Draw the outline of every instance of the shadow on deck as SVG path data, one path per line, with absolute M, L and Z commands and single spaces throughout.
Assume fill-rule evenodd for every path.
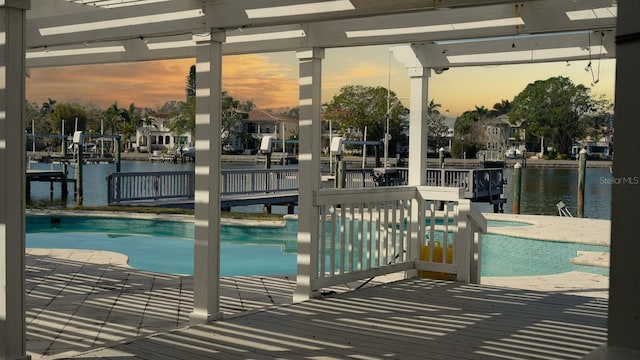
M 91 347 L 83 353 L 74 352 L 58 355 L 83 359 L 96 358 L 143 359 L 261 359 L 284 358 L 291 359 L 323 357 L 334 358 L 456 359 L 560 359 L 579 358 L 598 348 L 606 341 L 608 300 L 553 292 L 541 292 L 423 279 L 408 279 L 337 294 L 297 304 L 287 304 L 231 316 L 224 320 L 203 325 L 189 326 L 165 332 L 135 334 L 101 348 Z M 280 297 L 288 297 L 292 287 L 270 279 L 265 287 Z M 149 308 L 161 308 L 168 306 L 162 301 L 153 301 L 154 294 L 149 294 Z M 261 281 L 244 279 L 240 283 L 250 287 L 265 288 Z M 235 303 L 254 301 L 246 297 Z
M 452 359 L 499 359 L 508 358 L 531 359 L 557 359 L 580 358 L 602 345 L 606 340 L 607 300 L 562 295 L 429 280 L 414 280 L 401 281 L 330 297 L 272 309 L 209 324 L 190 327 L 83 354 L 77 358 L 107 357 L 153 359 L 165 358 L 180 359 L 286 358 L 293 359 L 322 357 L 335 358 Z

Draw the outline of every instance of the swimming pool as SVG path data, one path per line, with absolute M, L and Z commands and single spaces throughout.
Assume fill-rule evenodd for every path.
M 138 269 L 164 273 L 193 274 L 193 224 L 189 222 L 137 219 L 109 218 L 78 216 L 27 216 L 27 228 L 26 243 L 29 248 L 64 248 L 112 251 L 128 255 L 129 265 Z M 292 274 L 296 273 L 296 223 L 287 222 L 284 227 L 278 226 L 263 226 L 259 227 L 223 225 L 221 229 L 221 276 L 239 275 L 271 275 Z
M 189 222 L 76 216 L 27 216 L 27 248 L 67 248 L 101 250 L 123 253 L 129 257 L 129 265 L 138 269 L 164 273 L 193 274 L 193 224 Z M 296 274 L 297 221 L 287 220 L 284 226 L 245 226 L 221 225 L 221 276 L 241 275 L 269 275 Z M 577 255 L 577 251 L 590 251 L 609 252 L 609 247 L 571 243 L 525 239 L 489 233 L 483 236 L 481 266 L 482 276 L 512 276 L 545 275 L 570 271 L 581 271 L 608 275 L 608 269 L 597 268 L 572 264 L 569 260 Z M 490 226 L 526 226 L 526 223 L 490 221 Z

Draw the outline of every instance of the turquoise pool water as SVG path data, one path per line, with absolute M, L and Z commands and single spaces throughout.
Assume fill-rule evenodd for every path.
M 27 247 L 38 248 L 69 248 L 113 251 L 127 255 L 131 266 L 139 269 L 157 272 L 181 274 L 193 274 L 193 224 L 169 221 L 63 216 L 59 217 L 39 216 L 28 216 L 27 221 Z M 221 230 L 221 272 L 222 276 L 243 275 L 267 275 L 294 274 L 296 270 L 296 253 L 297 221 L 287 221 L 285 227 L 257 227 L 222 225 Z M 608 275 L 608 270 L 571 264 L 569 260 L 577 255 L 577 251 L 594 251 L 609 252 L 609 247 L 525 239 L 486 233 L 483 237 L 481 267 L 483 276 L 512 276 L 543 275 L 573 271 L 582 271 Z M 489 221 L 489 226 L 526 226 L 526 223 Z M 443 234 L 436 234 L 437 239 Z
M 170 221 L 64 216 L 60 217 L 36 216 L 28 216 L 27 221 L 27 230 L 26 241 L 27 247 L 38 248 L 64 248 L 112 251 L 124 254 L 129 257 L 129 265 L 138 269 L 164 273 L 185 274 L 193 274 L 193 224 L 180 222 Z M 296 273 L 296 223 L 287 222 L 286 227 L 261 227 L 233 226 L 225 225 L 221 227 L 221 272 L 222 276 L 243 275 L 271 275 L 292 274 Z

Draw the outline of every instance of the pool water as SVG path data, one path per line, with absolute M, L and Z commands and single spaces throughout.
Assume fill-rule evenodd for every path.
M 570 259 L 576 257 L 578 251 L 610 252 L 608 247 L 564 242 L 533 240 L 495 234 L 484 234 L 482 238 L 481 270 L 482 276 L 512 276 L 547 275 L 572 271 L 578 271 L 594 273 L 609 276 L 608 268 L 601 268 L 571 264 Z
M 193 224 L 188 222 L 70 216 L 66 217 L 27 216 L 27 248 L 67 248 L 112 251 L 129 256 L 129 265 L 138 269 L 156 272 L 179 274 L 193 274 Z M 221 272 L 222 276 L 245 275 L 279 275 L 296 273 L 296 254 L 297 222 L 287 220 L 285 227 L 262 227 L 221 225 Z M 580 251 L 590 251 L 609 252 L 609 247 L 526 239 L 494 234 L 484 234 L 482 240 L 482 276 L 512 276 L 545 275 L 570 271 L 582 271 L 608 275 L 608 269 L 574 265 L 569 261 Z M 513 223 L 503 224 L 498 221 L 491 221 L 489 226 L 526 226 L 526 223 Z M 436 239 L 443 237 L 441 233 L 436 235 Z
M 129 258 L 128 264 L 134 268 L 157 272 L 177 274 L 192 274 L 194 251 L 192 239 L 166 236 L 155 236 L 102 233 L 72 232 L 41 232 L 27 234 L 27 247 L 42 248 L 62 248 L 85 249 L 111 251 L 126 254 Z M 296 267 L 296 253 L 285 253 L 281 245 L 268 244 L 262 245 L 229 241 L 221 241 L 221 272 L 222 276 L 241 275 L 268 275 L 291 274 L 295 273 Z
M 59 248 L 88 249 L 118 252 L 128 256 L 130 266 L 138 269 L 164 273 L 183 274 L 193 274 L 194 245 L 193 240 L 194 229 L 193 224 L 188 222 L 72 216 L 49 217 L 45 216 L 27 216 L 26 247 L 37 248 Z M 259 227 L 222 225 L 221 230 L 221 276 L 239 275 L 271 275 L 294 274 L 296 270 L 296 223 L 287 222 L 285 226 Z

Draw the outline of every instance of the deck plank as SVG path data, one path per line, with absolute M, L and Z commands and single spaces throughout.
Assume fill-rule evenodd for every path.
M 606 342 L 608 300 L 588 297 L 421 279 L 409 279 L 291 305 L 286 305 L 203 325 L 192 326 L 120 345 L 113 349 L 141 358 L 156 359 L 156 352 L 171 344 L 171 354 L 176 359 L 188 359 L 191 354 L 210 354 L 211 358 L 349 358 L 372 359 L 390 358 L 413 359 L 488 359 L 514 358 L 535 359 L 564 359 L 579 358 L 596 349 Z M 91 358 L 90 352 L 81 358 Z

